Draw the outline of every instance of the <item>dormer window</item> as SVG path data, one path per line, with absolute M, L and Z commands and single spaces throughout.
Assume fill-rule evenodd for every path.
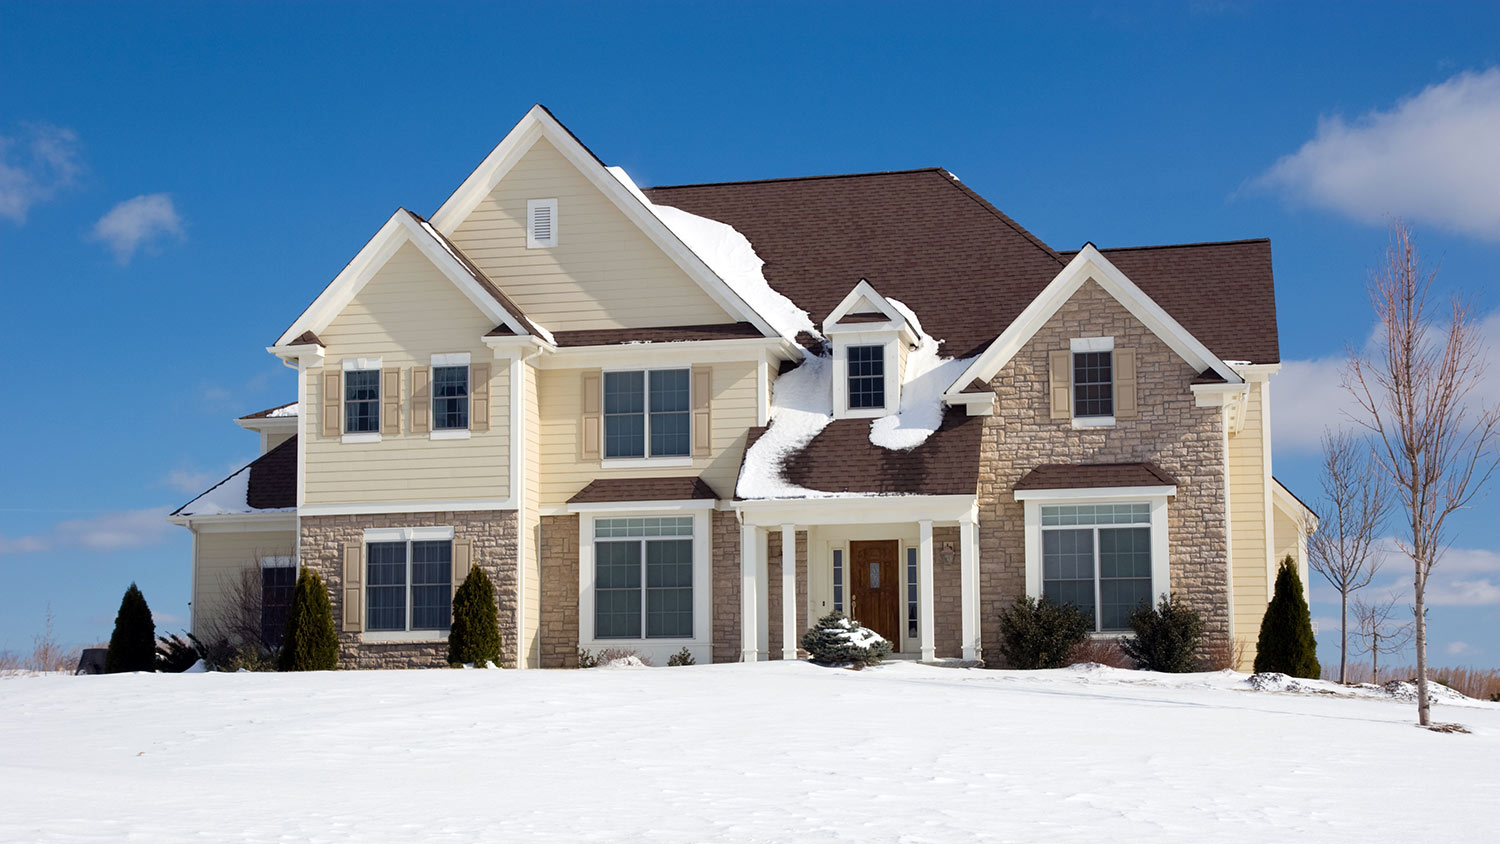
M 853 409 L 880 409 L 885 407 L 885 345 L 858 345 L 846 347 L 847 357 L 846 367 L 848 391 L 848 408 Z
M 558 199 L 545 199 L 529 200 L 527 204 L 527 248 L 549 248 L 557 246 L 558 226 Z

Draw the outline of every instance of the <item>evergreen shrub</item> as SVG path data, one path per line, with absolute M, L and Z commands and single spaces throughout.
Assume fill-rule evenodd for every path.
M 1278 568 L 1273 597 L 1264 615 L 1259 634 L 1254 669 L 1256 673 L 1277 672 L 1300 678 L 1319 679 L 1322 670 L 1316 655 L 1316 642 L 1312 629 L 1309 609 L 1293 557 L 1287 556 Z
M 448 662 L 452 665 L 472 664 L 477 667 L 483 667 L 490 662 L 500 665 L 501 637 L 498 625 L 498 610 L 493 583 L 482 567 L 473 566 L 454 596 L 452 607 L 452 622 L 449 635 Z
M 338 644 L 328 591 L 317 572 L 304 568 L 299 574 L 289 607 L 283 642 L 278 661 L 280 671 L 300 671 L 333 670 L 337 668 Z
M 1061 668 L 1069 664 L 1070 653 L 1089 639 L 1094 623 L 1072 604 L 1057 604 L 1045 598 L 1037 599 L 1022 595 L 1010 607 L 1002 611 L 999 618 L 1000 650 L 1010 668 L 1027 670 Z
M 810 661 L 822 665 L 848 665 L 858 668 L 877 664 L 892 654 L 892 644 L 872 630 L 865 628 L 857 621 L 846 616 L 841 612 L 836 611 L 824 616 L 801 637 L 801 646 L 809 655 Z
M 1204 626 L 1201 616 L 1190 608 L 1164 594 L 1156 608 L 1144 605 L 1131 612 L 1130 623 L 1134 635 L 1120 638 L 1120 647 L 1135 662 L 1137 669 L 1171 673 L 1188 673 L 1195 670 L 1196 654 L 1203 638 Z
M 155 670 L 157 657 L 155 627 L 149 606 L 136 584 L 132 583 L 124 593 L 106 655 L 106 673 L 116 673 Z

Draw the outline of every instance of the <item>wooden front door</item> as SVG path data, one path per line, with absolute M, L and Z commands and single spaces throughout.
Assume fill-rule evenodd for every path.
M 850 541 L 851 616 L 864 626 L 873 630 L 891 642 L 893 649 L 900 651 L 900 596 L 899 545 L 896 540 Z

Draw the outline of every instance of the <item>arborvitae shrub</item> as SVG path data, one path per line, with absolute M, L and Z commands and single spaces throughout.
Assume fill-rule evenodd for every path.
M 332 670 L 337 667 L 338 644 L 328 592 L 320 576 L 314 571 L 304 568 L 299 574 L 288 610 L 288 615 L 278 665 L 280 671 L 299 671 Z
M 1287 556 L 1280 565 L 1276 579 L 1273 597 L 1264 615 L 1258 638 L 1254 669 L 1256 673 L 1277 672 L 1295 677 L 1316 679 L 1321 676 L 1321 668 L 1316 656 L 1316 642 L 1312 629 L 1309 608 L 1304 596 L 1303 588 L 1293 557 Z
M 106 655 L 106 673 L 115 673 L 141 671 L 154 671 L 156 667 L 156 642 L 154 621 L 146 601 L 136 584 L 132 583 L 124 593 Z
M 1093 627 L 1091 620 L 1072 604 L 1057 604 L 1045 598 L 1039 599 L 1019 595 L 1012 606 L 1002 611 L 999 618 L 1000 634 L 1000 650 L 1010 668 L 1031 670 L 1065 667 L 1074 648 L 1087 640 Z
M 669 667 L 685 666 L 691 666 L 696 664 L 696 660 L 690 650 L 685 645 L 679 652 L 669 657 L 668 664 Z
M 453 617 L 449 637 L 448 662 L 452 665 L 471 664 L 483 668 L 487 662 L 500 663 L 501 638 L 498 626 L 498 611 L 493 583 L 482 567 L 473 566 L 454 596 L 452 606 Z
M 1195 670 L 1196 652 L 1203 638 L 1204 624 L 1198 613 L 1179 602 L 1174 602 L 1169 596 L 1163 595 L 1157 608 L 1143 605 L 1131 613 L 1130 621 L 1134 636 L 1121 638 L 1120 646 L 1139 669 L 1172 673 L 1187 673 Z
M 876 633 L 840 612 L 836 611 L 823 617 L 802 636 L 801 645 L 813 663 L 825 665 L 851 665 L 857 668 L 877 664 L 892 654 L 892 644 Z

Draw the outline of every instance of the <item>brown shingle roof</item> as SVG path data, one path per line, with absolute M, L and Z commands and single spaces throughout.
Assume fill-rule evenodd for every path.
M 1044 464 L 1037 466 L 1020 479 L 1014 486 L 1015 490 L 1071 489 L 1176 485 L 1177 481 L 1171 474 L 1151 462 L 1138 463 L 1084 464 Z
M 762 337 L 763 333 L 748 321 L 723 324 L 589 330 L 559 331 L 553 334 L 557 346 L 592 346 L 650 342 L 655 343 L 752 338 Z
M 248 506 L 257 509 L 274 509 L 296 507 L 297 436 L 293 436 L 251 463 L 247 497 Z
M 305 331 L 294 340 L 290 345 L 298 345 L 311 344 L 320 346 L 324 345 L 314 332 L 310 331 Z
M 699 477 L 682 477 L 628 478 L 595 479 L 571 498 L 568 503 L 594 503 L 640 501 L 681 501 L 719 498 L 713 489 Z
M 957 494 L 972 495 L 978 489 L 979 447 L 984 418 L 967 416 L 963 409 L 948 409 L 941 426 L 923 445 L 909 451 L 894 451 L 875 446 L 869 439 L 871 419 L 843 419 L 833 421 L 806 446 L 786 459 L 781 474 L 789 482 L 808 489 L 842 493 L 935 495 Z M 752 427 L 746 452 L 766 429 Z

